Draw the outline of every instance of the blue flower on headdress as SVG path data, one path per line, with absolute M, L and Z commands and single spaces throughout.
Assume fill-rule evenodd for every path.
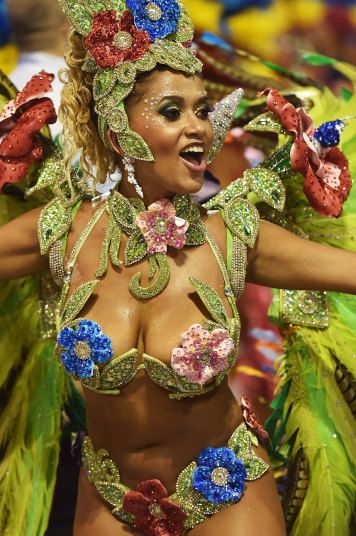
M 237 458 L 235 453 L 229 448 L 224 447 L 222 448 L 206 448 L 198 455 L 198 466 L 194 471 L 192 477 L 192 482 L 194 490 L 199 492 L 203 497 L 212 503 L 219 504 L 230 502 L 235 503 L 239 501 L 245 489 L 245 481 L 247 474 L 243 461 Z
M 62 354 L 60 358 L 67 372 L 75 374 L 82 378 L 88 378 L 93 375 L 94 363 L 104 363 L 113 356 L 112 345 L 111 339 L 104 334 L 100 327 L 96 322 L 88 320 L 81 320 L 76 330 L 66 327 L 61 330 L 58 335 L 57 341 L 66 351 Z
M 135 26 L 139 29 L 145 30 L 149 35 L 152 41 L 158 38 L 162 38 L 176 32 L 178 27 L 178 22 L 181 14 L 177 0 L 156 0 L 152 1 L 148 0 L 127 0 L 126 3 L 128 8 L 132 11 L 134 16 Z

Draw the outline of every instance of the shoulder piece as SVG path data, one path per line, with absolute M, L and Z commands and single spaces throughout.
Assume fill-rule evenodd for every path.
M 40 215 L 38 226 L 38 234 L 41 254 L 43 255 L 47 253 L 50 246 L 59 239 L 69 230 L 72 220 L 70 207 L 65 205 L 59 198 L 55 198 L 44 207 Z
M 246 170 L 242 179 L 237 179 L 204 205 L 207 210 L 215 209 L 220 210 L 227 225 L 233 236 L 237 236 L 241 240 L 249 247 L 253 247 L 257 238 L 259 226 L 259 214 L 254 204 L 246 198 L 250 192 L 254 194 L 262 201 L 268 204 L 278 211 L 282 211 L 285 203 L 285 188 L 278 174 L 273 170 L 260 166 L 255 168 Z

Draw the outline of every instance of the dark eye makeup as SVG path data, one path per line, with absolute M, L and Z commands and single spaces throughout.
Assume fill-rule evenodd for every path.
M 182 112 L 181 108 L 176 105 L 168 104 L 164 104 L 158 111 L 158 113 L 167 119 L 171 121 L 178 120 L 181 116 Z M 205 120 L 208 119 L 209 113 L 211 113 L 214 108 L 208 102 L 201 106 L 195 112 L 198 118 Z

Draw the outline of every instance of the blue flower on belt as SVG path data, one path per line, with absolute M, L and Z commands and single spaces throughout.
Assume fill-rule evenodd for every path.
M 192 479 L 193 489 L 201 494 L 206 499 L 212 503 L 216 504 L 220 504 L 228 502 L 238 502 L 240 499 L 245 489 L 245 481 L 247 474 L 244 464 L 231 449 L 225 447 L 221 448 L 206 448 L 198 455 L 198 466 L 193 472 Z
M 60 357 L 65 369 L 68 373 L 72 373 L 82 378 L 87 378 L 92 377 L 95 363 L 104 363 L 113 356 L 112 345 L 111 339 L 105 335 L 100 327 L 96 322 L 88 320 L 81 320 L 76 330 L 66 327 L 59 332 L 57 339 L 58 344 L 62 346 L 66 351 Z
M 147 31 L 152 41 L 158 38 L 162 38 L 176 32 L 178 27 L 178 22 L 181 14 L 177 0 L 127 0 L 126 2 L 127 6 L 133 13 L 136 28 Z

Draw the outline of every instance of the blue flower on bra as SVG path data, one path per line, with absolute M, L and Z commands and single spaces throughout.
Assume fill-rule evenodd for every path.
M 148 0 L 127 0 L 127 5 L 133 14 L 136 28 L 144 30 L 149 34 L 152 41 L 158 38 L 162 38 L 176 32 L 178 27 L 178 22 L 181 14 L 179 6 L 176 0 L 156 0 L 152 1 Z
M 88 320 L 81 320 L 76 330 L 66 327 L 60 331 L 57 338 L 57 342 L 66 350 L 60 357 L 66 371 L 82 378 L 88 378 L 92 376 L 95 363 L 104 363 L 113 356 L 112 345 L 111 339 L 105 335 L 100 327 L 96 322 Z
M 247 474 L 244 464 L 231 449 L 225 447 L 221 448 L 206 448 L 198 455 L 198 466 L 194 471 L 192 477 L 192 482 L 194 490 L 199 492 L 202 496 L 210 502 L 216 504 L 231 502 L 235 503 L 239 501 L 245 489 L 245 481 Z

